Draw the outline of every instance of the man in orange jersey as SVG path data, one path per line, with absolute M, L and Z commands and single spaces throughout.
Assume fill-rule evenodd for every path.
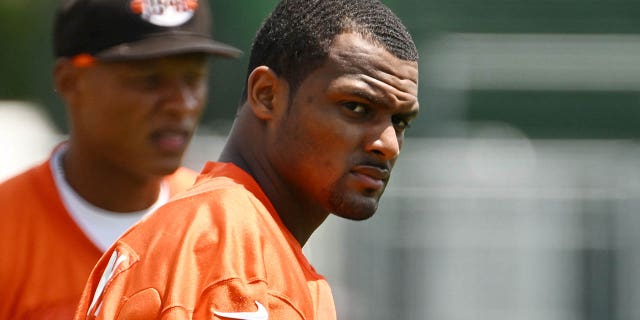
M 330 213 L 353 220 L 368 219 L 375 212 L 403 143 L 405 130 L 418 113 L 418 56 L 413 40 L 398 18 L 378 0 L 283 0 L 263 23 L 253 43 L 246 85 L 235 123 L 218 162 L 207 163 L 193 188 L 186 191 L 126 232 L 102 258 L 92 273 L 76 314 L 76 319 L 226 319 L 330 320 L 336 317 L 332 295 L 326 280 L 314 270 L 303 255 L 302 246 Z
M 54 71 L 55 87 L 67 106 L 71 129 L 68 141 L 55 148 L 49 160 L 7 181 L 0 186 L 0 319 L 71 319 L 91 270 L 104 251 L 132 224 L 167 201 L 171 195 L 192 185 L 197 174 L 180 166 L 184 152 L 199 121 L 207 96 L 208 61 L 210 56 L 236 56 L 237 49 L 214 41 L 211 36 L 210 12 L 206 1 L 69 0 L 62 2 L 55 18 L 54 43 L 57 60 Z

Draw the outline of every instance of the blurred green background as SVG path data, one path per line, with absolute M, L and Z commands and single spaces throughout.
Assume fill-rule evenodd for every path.
M 459 124 L 463 123 L 465 128 L 476 123 L 504 123 L 530 138 L 555 138 L 636 139 L 640 134 L 637 88 L 628 85 L 638 73 L 627 74 L 622 86 L 606 86 L 607 82 L 621 80 L 614 73 L 599 79 L 597 66 L 612 62 L 625 71 L 625 64 L 618 61 L 630 58 L 626 55 L 613 56 L 610 62 L 606 55 L 593 53 L 599 49 L 606 50 L 618 44 L 638 40 L 634 37 L 622 39 L 606 47 L 595 45 L 593 35 L 635 36 L 640 30 L 640 3 L 633 1 L 561 0 L 547 1 L 499 0 L 484 1 L 462 0 L 386 0 L 386 4 L 396 11 L 411 31 L 421 52 L 421 97 L 422 115 L 409 134 L 419 136 L 466 136 L 468 130 L 460 130 Z M 53 92 L 51 82 L 51 25 L 55 1 L 46 0 L 0 0 L 0 53 L 0 100 L 26 100 L 34 102 L 46 109 L 59 129 L 65 132 L 67 127 L 62 105 Z M 561 86 L 523 86 L 496 85 L 491 75 L 504 68 L 494 60 L 488 69 L 481 61 L 462 65 L 466 76 L 481 84 L 462 87 L 442 88 L 439 79 L 445 78 L 461 68 L 458 63 L 443 69 L 443 74 L 432 72 L 431 53 L 440 50 L 444 39 L 444 47 L 451 46 L 451 34 L 486 34 L 501 42 L 502 36 L 515 35 L 516 40 L 494 50 L 508 50 L 520 46 L 518 35 L 549 35 L 542 43 L 531 48 L 542 52 L 534 57 L 543 60 L 537 65 L 544 66 L 546 59 L 556 57 L 566 48 L 575 49 L 585 42 L 592 44 L 579 53 L 588 55 L 581 61 L 577 61 L 574 68 L 591 67 L 593 72 L 583 74 L 558 72 L 569 77 L 559 82 Z M 233 114 L 243 83 L 251 40 L 262 19 L 275 4 L 275 0 L 254 0 L 250 1 L 213 1 L 214 31 L 217 38 L 243 49 L 246 53 L 240 60 L 216 60 L 213 65 L 210 103 L 205 113 L 202 128 L 225 134 Z M 444 51 L 445 57 L 466 49 L 466 63 L 478 58 L 478 40 L 469 42 L 455 42 L 454 51 Z M 589 35 L 585 38 L 578 38 L 578 46 L 556 47 L 555 55 L 546 53 L 547 45 L 563 37 Z M 515 65 L 506 71 L 518 74 L 502 79 L 507 83 L 530 78 Z M 590 79 L 585 87 L 572 85 L 576 79 Z M 506 58 L 520 57 L 528 49 L 523 49 Z M 486 46 L 479 54 L 493 53 Z
M 0 63 L 0 100 L 28 100 L 42 106 L 52 118 L 58 128 L 65 132 L 68 128 L 62 103 L 56 96 L 52 88 L 51 72 L 53 63 L 51 39 L 52 24 L 56 1 L 46 0 L 0 0 L 0 40 L 3 38 Z M 203 127 L 215 127 L 220 118 L 230 119 L 233 115 L 244 77 L 251 40 L 263 17 L 269 12 L 276 2 L 263 0 L 249 3 L 241 1 L 216 1 L 211 5 L 214 12 L 214 35 L 220 40 L 242 49 L 246 53 L 238 60 L 217 60 L 212 64 L 213 72 L 211 79 L 211 97 L 203 119 Z

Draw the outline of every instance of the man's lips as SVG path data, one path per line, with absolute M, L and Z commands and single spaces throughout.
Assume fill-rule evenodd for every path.
M 154 144 L 160 149 L 167 152 L 182 152 L 186 147 L 187 143 L 188 144 L 190 132 L 186 130 L 174 129 L 168 129 L 164 130 L 157 130 L 151 135 L 151 139 Z
M 359 183 L 361 183 L 365 188 L 372 189 L 380 189 L 384 187 L 390 176 L 390 170 L 386 168 L 372 165 L 359 165 L 352 169 L 352 173 L 357 177 Z

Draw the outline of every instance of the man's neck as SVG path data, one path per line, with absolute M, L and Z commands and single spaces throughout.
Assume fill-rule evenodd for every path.
M 72 188 L 83 198 L 90 203 L 100 208 L 115 212 L 131 212 L 146 209 L 155 203 L 159 195 L 163 177 L 144 177 L 136 176 L 115 166 L 102 165 L 98 162 L 89 160 L 83 157 L 82 154 L 70 148 L 63 156 L 62 163 L 65 179 Z
M 322 224 L 329 214 L 324 207 L 315 204 L 300 197 L 296 190 L 290 190 L 275 172 L 269 171 L 270 167 L 260 165 L 267 162 L 263 157 L 265 153 L 261 152 L 252 153 L 252 148 L 236 148 L 235 142 L 232 137 L 227 143 L 218 160 L 222 162 L 228 162 L 233 163 L 252 176 L 260 186 L 263 191 L 269 199 L 283 223 L 301 246 L 304 246 L 315 230 Z

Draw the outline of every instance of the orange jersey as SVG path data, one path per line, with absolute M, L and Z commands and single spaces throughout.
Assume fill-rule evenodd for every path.
M 103 253 L 85 235 L 67 211 L 60 197 L 53 178 L 48 161 L 0 184 L 0 319 L 71 319 L 89 274 Z M 188 169 L 180 169 L 167 179 L 172 193 L 183 190 L 192 185 L 196 177 L 196 173 Z
M 88 280 L 75 319 L 230 319 L 335 320 L 336 316 L 330 288 L 325 279 L 316 272 L 303 255 L 302 248 L 285 227 L 266 196 L 253 178 L 233 164 L 209 162 L 193 187 L 141 221 L 123 235 L 101 259 Z

